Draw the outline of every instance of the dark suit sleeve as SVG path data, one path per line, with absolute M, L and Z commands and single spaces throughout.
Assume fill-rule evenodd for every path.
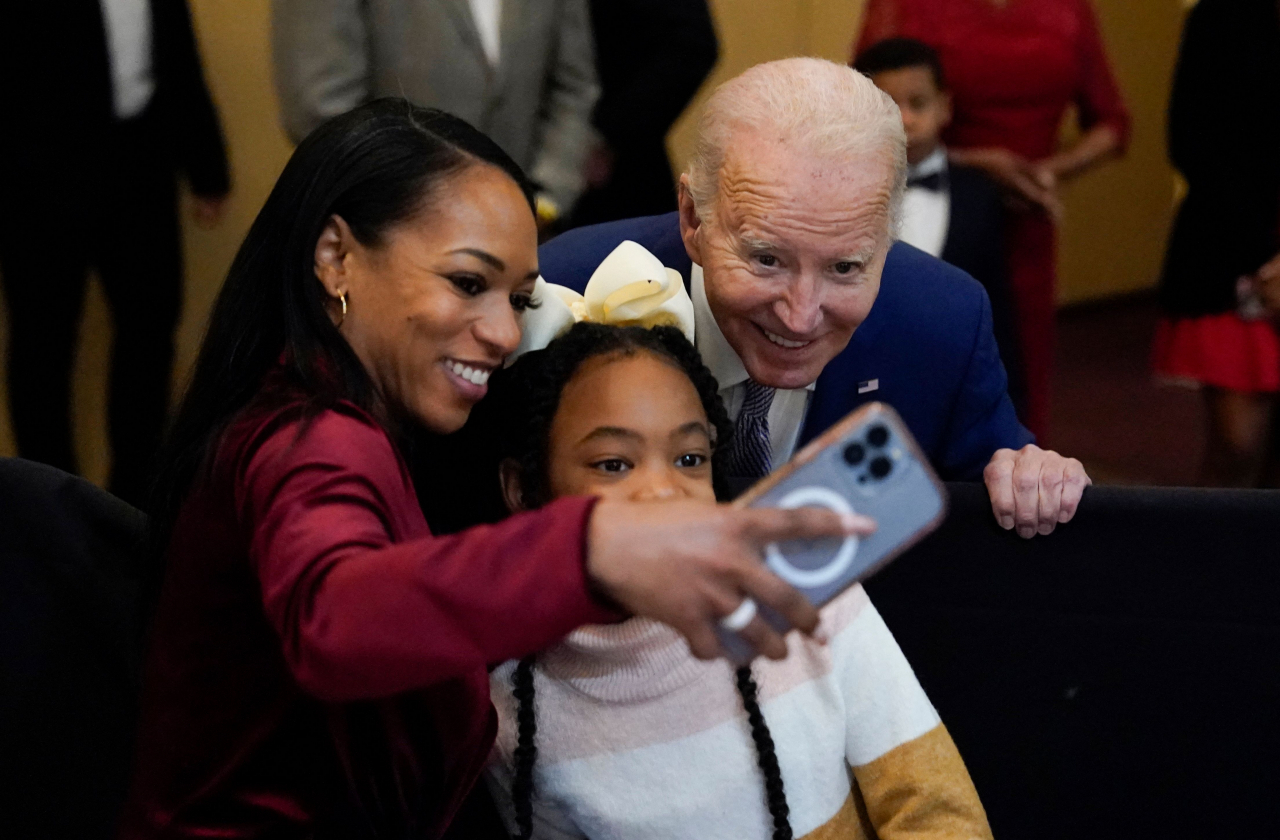
M 155 4 L 154 18 L 156 22 L 155 49 L 158 81 L 157 96 L 163 109 L 167 132 L 176 164 L 187 175 L 193 194 L 211 197 L 226 195 L 231 185 L 225 147 L 217 113 L 204 79 L 199 53 L 186 0 L 152 0 Z
M 607 80 L 602 68 L 603 93 L 595 112 L 595 125 L 616 150 L 652 142 L 655 136 L 661 139 L 681 114 L 715 64 L 719 48 L 707 0 L 596 0 L 592 6 L 598 52 L 621 50 L 625 55 L 600 55 L 599 63 L 627 62 L 627 71 Z
M 987 292 L 992 312 L 994 332 L 1008 379 L 1008 389 L 1016 407 L 1022 406 L 1025 399 L 1025 383 L 1012 292 L 1009 282 L 1005 254 L 1005 209 L 999 190 L 987 176 L 978 170 L 954 165 L 951 169 L 951 214 L 948 237 L 941 259 L 965 271 L 980 283 Z
M 936 465 L 946 480 L 980 480 L 983 470 L 996 450 L 1003 448 L 1019 449 L 1036 439 L 1018 420 L 1007 390 L 1007 380 L 993 331 L 991 308 L 986 294 L 982 291 L 979 311 L 974 330 L 973 347 L 966 371 L 951 411 L 943 447 Z

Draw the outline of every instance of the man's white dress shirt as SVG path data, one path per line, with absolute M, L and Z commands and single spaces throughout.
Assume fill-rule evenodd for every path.
M 749 377 L 744 365 L 723 334 L 712 313 L 705 292 L 703 272 L 699 265 L 694 264 L 691 271 L 691 293 L 695 317 L 695 344 L 703 361 L 720 384 L 719 394 L 724 402 L 731 419 L 736 420 L 744 399 L 745 384 Z M 808 387 L 790 390 L 777 389 L 768 416 L 772 465 L 775 469 L 790 459 L 797 443 L 815 384 L 811 383 Z
M 481 41 L 483 49 L 490 65 L 495 68 L 499 65 L 500 57 L 500 29 L 502 5 L 502 0 L 469 0 L 470 11 Z
M 950 209 L 950 193 L 944 182 L 944 188 L 936 191 L 917 186 L 908 188 L 905 192 L 900 240 L 924 251 L 935 257 L 940 257 L 945 245 L 949 227 Z M 945 148 L 940 146 L 920 163 L 909 168 L 908 181 L 947 171 L 948 163 Z
M 114 113 L 121 121 L 140 115 L 153 95 L 155 86 L 152 68 L 152 47 L 151 14 L 149 0 L 100 0 L 111 73 Z

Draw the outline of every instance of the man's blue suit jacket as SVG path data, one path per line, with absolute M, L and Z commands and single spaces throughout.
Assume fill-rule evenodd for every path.
M 816 384 L 799 442 L 803 445 L 864 403 L 879 399 L 897 409 L 940 475 L 947 480 L 976 480 L 996 450 L 1003 447 L 1018 449 L 1035 439 L 1019 422 L 1007 393 L 1007 380 L 993 335 L 991 309 L 984 288 L 967 274 L 908 245 L 897 242 L 889 253 L 876 302 L 866 320 L 857 328 L 848 346 L 827 365 Z M 688 284 L 692 264 L 680 237 L 677 213 L 607 223 L 568 231 L 543 245 L 538 252 L 543 278 L 581 291 L 600 262 L 623 240 L 634 240 L 655 254 L 666 266 L 679 270 Z

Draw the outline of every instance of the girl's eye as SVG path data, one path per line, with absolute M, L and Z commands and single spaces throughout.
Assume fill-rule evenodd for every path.
M 461 291 L 465 294 L 472 297 L 476 296 L 482 293 L 486 290 L 486 284 L 483 278 L 477 275 L 467 274 L 457 274 L 455 275 L 450 275 L 448 279 Z
M 621 473 L 627 470 L 629 466 L 626 461 L 618 458 L 611 458 L 599 461 L 592 464 L 593 468 L 608 473 Z
M 677 465 L 683 468 L 695 468 L 701 466 L 706 463 L 707 459 L 705 455 L 698 453 L 686 453 L 676 460 Z
M 517 313 L 540 308 L 541 302 L 535 300 L 531 294 L 525 293 L 515 293 L 510 296 L 510 304 Z

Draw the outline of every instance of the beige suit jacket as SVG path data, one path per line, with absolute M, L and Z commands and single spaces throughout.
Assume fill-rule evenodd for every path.
M 589 141 L 591 111 L 599 94 L 586 0 L 502 0 L 499 67 L 489 65 L 467 0 L 273 0 L 273 61 L 285 128 L 295 143 L 324 120 L 379 96 L 403 96 L 416 103 L 455 113 L 488 134 L 520 164 L 541 189 L 567 211 L 583 187 L 583 166 Z

